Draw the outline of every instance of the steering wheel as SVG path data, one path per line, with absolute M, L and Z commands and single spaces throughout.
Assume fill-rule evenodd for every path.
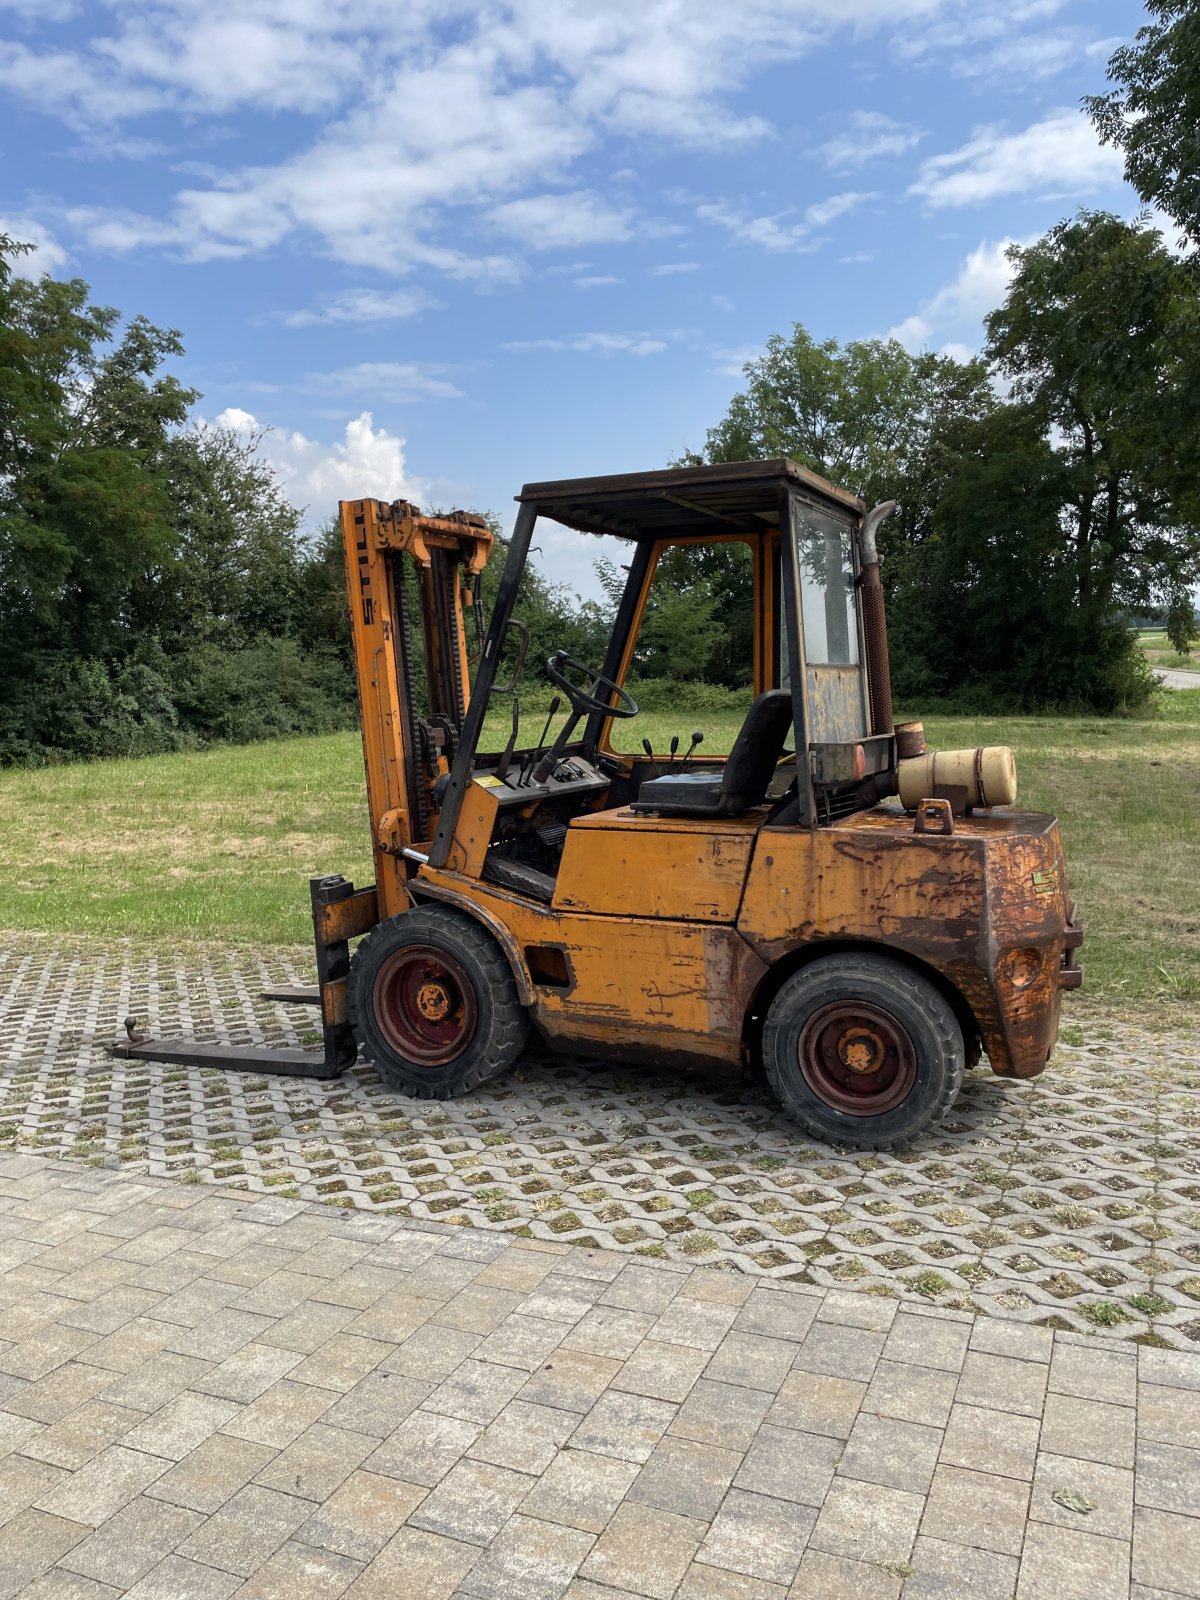
M 601 713 L 622 719 L 632 718 L 640 713 L 637 704 L 624 689 L 589 666 L 568 655 L 564 650 L 558 650 L 547 660 L 546 670 L 551 682 L 565 693 L 575 713 Z M 562 668 L 570 668 L 594 680 L 592 692 L 588 694 L 569 681 Z M 597 698 L 600 690 L 607 691 L 607 695 L 616 695 L 623 704 L 614 705 L 607 699 Z

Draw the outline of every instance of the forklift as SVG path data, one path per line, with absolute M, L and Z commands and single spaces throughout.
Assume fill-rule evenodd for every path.
M 919 723 L 894 725 L 877 531 L 895 503 L 873 508 L 788 459 L 526 484 L 488 619 L 481 582 L 494 537 L 478 515 L 427 516 L 407 502 L 353 501 L 340 505 L 376 883 L 360 890 L 340 876 L 311 880 L 319 984 L 267 994 L 321 1008 L 323 1053 L 146 1040 L 133 1032 L 114 1049 L 127 1055 L 331 1077 L 364 1056 L 395 1091 L 424 1098 L 459 1097 L 516 1064 L 534 1031 L 554 1051 L 739 1073 L 761 1068 L 783 1108 L 808 1135 L 837 1145 L 882 1150 L 915 1140 L 949 1112 L 968 1068 L 986 1052 L 993 1073 L 1025 1079 L 1043 1071 L 1056 1041 L 1062 992 L 1082 983 L 1077 922 L 1055 817 L 1016 809 L 1015 761 L 1007 748 L 929 752 Z M 720 546 L 744 563 L 753 596 L 747 675 L 754 689 L 739 731 L 723 755 L 696 729 L 687 754 L 631 745 L 640 632 L 653 609 L 656 571 Z M 515 613 L 521 577 L 541 521 L 625 542 L 628 571 L 603 660 L 584 663 L 557 649 L 544 665 L 556 698 L 539 738 L 521 737 L 518 694 L 529 634 Z M 500 751 L 480 750 L 486 715 L 511 702 L 511 733 Z

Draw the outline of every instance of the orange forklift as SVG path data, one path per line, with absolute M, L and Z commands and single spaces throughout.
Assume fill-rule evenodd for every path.
M 398 1092 L 439 1099 L 462 1095 L 519 1060 L 532 1028 L 556 1051 L 740 1072 L 761 1065 L 782 1105 L 809 1135 L 837 1144 L 882 1150 L 915 1139 L 949 1111 L 968 1067 L 986 1051 L 993 1072 L 1020 1079 L 1041 1073 L 1055 1044 L 1062 991 L 1079 986 L 1082 931 L 1070 900 L 1058 824 L 1052 815 L 1016 810 L 1015 764 L 1007 748 L 930 753 L 918 724 L 894 727 L 876 531 L 894 504 L 873 509 L 791 461 L 767 460 L 525 485 L 489 619 L 483 617 L 481 580 L 494 540 L 481 517 L 424 515 L 407 502 L 346 501 L 341 508 L 376 884 L 359 890 L 340 876 L 311 880 L 319 984 L 269 995 L 321 1007 L 324 1053 L 143 1040 L 134 1033 L 115 1047 L 120 1054 L 330 1077 L 363 1055 Z M 747 645 L 753 692 L 727 753 L 697 730 L 684 757 L 633 738 L 641 634 L 653 620 L 657 577 L 679 560 L 735 564 L 751 599 Z M 528 636 L 514 608 L 539 520 L 626 543 L 628 572 L 603 661 L 584 664 L 558 649 L 544 665 L 557 697 L 540 739 L 522 739 L 518 695 Z M 479 749 L 488 708 L 511 703 L 511 732 L 500 751 Z

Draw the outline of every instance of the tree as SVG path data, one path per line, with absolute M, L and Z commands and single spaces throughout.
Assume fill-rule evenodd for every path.
M 1200 463 L 1191 404 L 1200 324 L 1200 283 L 1151 230 L 1105 213 L 1081 212 L 1029 247 L 1009 250 L 1016 271 L 1004 304 L 987 318 L 988 355 L 1042 428 L 1054 431 L 1068 486 L 1063 523 L 1063 558 L 1071 571 L 1074 602 L 1085 622 L 1096 626 L 1118 609 L 1167 604 L 1180 648 L 1191 642 L 1191 606 L 1181 602 L 1200 575 Z
M 1121 148 L 1125 156 L 1125 175 L 1147 204 L 1158 206 L 1174 219 L 1193 245 L 1200 241 L 1200 10 L 1194 0 L 1147 0 L 1147 10 L 1154 20 L 1140 29 L 1133 43 L 1119 47 L 1108 62 L 1107 78 L 1118 86 L 1106 94 L 1086 97 L 1084 103 L 1103 141 Z

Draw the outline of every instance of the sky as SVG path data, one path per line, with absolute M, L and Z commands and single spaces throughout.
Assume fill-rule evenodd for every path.
M 0 230 L 40 246 L 20 270 L 85 277 L 98 301 L 181 330 L 187 354 L 175 370 L 202 393 L 201 414 L 241 430 L 269 429 L 261 447 L 314 526 L 344 498 L 375 496 L 494 511 L 508 524 L 523 481 L 655 468 L 702 444 L 768 337 L 800 321 L 818 338 L 896 337 L 911 349 L 978 351 L 984 313 L 1004 298 L 1009 243 L 1032 239 L 1083 204 L 1136 214 L 1119 154 L 1098 144 L 1079 97 L 1103 89 L 1108 55 L 1145 20 L 1131 0 L 357 0 L 0 0 Z M 595 541 L 547 528 L 537 541 L 547 575 L 592 594 Z

